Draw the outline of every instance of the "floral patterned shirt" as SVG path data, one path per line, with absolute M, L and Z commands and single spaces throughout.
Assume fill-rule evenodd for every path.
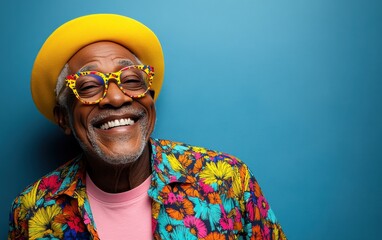
M 152 181 L 148 193 L 152 200 L 152 225 L 153 239 L 202 239 L 206 240 L 225 239 L 287 239 L 262 193 L 256 180 L 246 165 L 238 159 L 230 155 L 180 143 L 165 140 L 151 139 L 152 161 Z M 39 180 L 27 188 L 15 199 L 10 216 L 9 234 L 8 239 L 99 239 L 86 192 L 85 178 L 85 167 L 81 157 L 77 157 Z

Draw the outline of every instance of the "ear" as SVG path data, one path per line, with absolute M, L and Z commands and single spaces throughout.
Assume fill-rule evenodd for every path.
M 69 116 L 66 109 L 63 107 L 57 104 L 55 105 L 53 112 L 54 110 L 54 115 L 56 123 L 61 127 L 66 135 L 71 135 L 72 132 L 70 127 L 69 120 Z

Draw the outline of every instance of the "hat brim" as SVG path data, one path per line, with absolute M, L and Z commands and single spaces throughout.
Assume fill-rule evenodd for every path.
M 85 46 L 95 42 L 104 41 L 111 41 L 124 46 L 132 52 L 145 64 L 153 66 L 155 71 L 155 76 L 152 87 L 155 92 L 155 101 L 158 96 L 162 85 L 164 74 L 164 59 L 162 49 L 159 41 L 155 34 L 147 27 L 141 23 L 128 17 L 114 14 L 93 14 L 77 18 L 65 23 L 58 28 L 50 35 L 41 48 L 35 60 L 31 77 L 31 85 L 32 97 L 37 107 L 42 114 L 55 123 L 53 111 L 56 101 L 55 90 L 57 79 L 64 66 L 71 57 L 79 50 Z

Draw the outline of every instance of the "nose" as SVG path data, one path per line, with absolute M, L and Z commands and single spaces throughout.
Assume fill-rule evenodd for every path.
M 114 81 L 110 81 L 109 84 L 107 92 L 105 98 L 100 101 L 98 105 L 102 108 L 109 106 L 116 108 L 120 107 L 125 104 L 130 103 L 134 100 L 133 99 L 122 92 L 122 91 Z

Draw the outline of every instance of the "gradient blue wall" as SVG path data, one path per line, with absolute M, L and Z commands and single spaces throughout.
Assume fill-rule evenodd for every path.
M 59 129 L 41 116 L 32 103 L 29 88 L 29 77 L 34 58 L 45 39 L 57 26 L 72 18 L 89 13 L 108 12 L 124 14 L 140 20 L 156 32 L 162 43 L 166 60 L 166 71 L 163 89 L 157 103 L 158 117 L 155 136 L 207 147 L 231 153 L 245 161 L 254 172 L 285 231 L 290 239 L 379 239 L 382 211 L 381 170 L 382 150 L 382 57 L 382 3 L 377 0 L 310 0 L 268 0 L 118 1 L 72 1 L 26 1 L 22 4 L 9 0 L 2 3 L 1 11 L 1 72 L 2 76 L 1 113 L 1 173 L 0 239 L 6 236 L 8 213 L 12 199 L 27 185 L 68 159 L 75 152 L 69 149 L 70 143 Z

